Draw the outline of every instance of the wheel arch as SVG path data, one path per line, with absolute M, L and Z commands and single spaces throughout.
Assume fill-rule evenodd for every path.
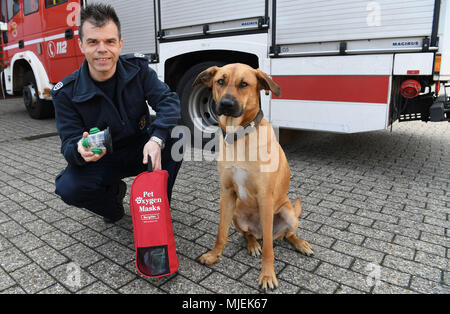
M 51 98 L 50 91 L 53 86 L 50 82 L 46 71 L 44 66 L 37 56 L 31 51 L 25 51 L 20 53 L 18 53 L 14 56 L 11 63 L 12 65 L 12 69 L 13 91 L 17 92 L 23 90 L 24 77 L 27 72 L 32 71 L 35 78 L 40 98 L 50 100 Z
M 259 60 L 257 55 L 250 53 L 238 51 L 224 50 L 205 50 L 203 51 L 196 51 L 183 54 L 167 59 L 164 65 L 164 80 L 172 90 L 176 90 L 181 79 L 185 72 L 197 64 L 209 61 L 218 61 L 226 63 L 244 63 L 255 68 L 259 68 Z

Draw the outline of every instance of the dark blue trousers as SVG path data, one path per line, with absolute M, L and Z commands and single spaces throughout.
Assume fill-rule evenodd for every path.
M 66 203 L 73 206 L 84 208 L 101 216 L 115 220 L 121 213 L 121 209 L 118 208 L 115 199 L 120 180 L 127 177 L 135 176 L 147 170 L 147 165 L 142 164 L 143 156 L 143 148 L 149 139 L 148 135 L 134 141 L 119 149 L 114 149 L 114 153 L 108 153 L 96 162 L 90 162 L 83 166 L 76 166 L 68 165 L 56 178 L 55 183 L 56 187 L 55 192 Z M 162 152 L 162 168 L 168 171 L 169 175 L 168 182 L 168 197 L 170 202 L 172 189 L 182 161 L 173 161 L 171 154 L 172 145 L 179 139 L 174 139 L 169 137 L 166 142 L 165 148 Z

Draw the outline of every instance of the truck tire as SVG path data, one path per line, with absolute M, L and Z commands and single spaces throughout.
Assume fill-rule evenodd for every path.
M 31 118 L 36 119 L 43 119 L 50 118 L 54 116 L 54 109 L 53 104 L 51 101 L 40 99 L 37 93 L 37 87 L 33 72 L 29 71 L 24 75 L 23 96 L 25 106 Z
M 207 143 L 215 139 L 215 134 L 218 129 L 218 122 L 216 114 L 215 103 L 213 99 L 211 89 L 201 84 L 194 87 L 192 85 L 198 74 L 212 66 L 223 66 L 225 63 L 218 61 L 209 61 L 194 65 L 183 75 L 177 87 L 177 93 L 179 96 L 181 104 L 181 112 L 183 124 L 188 127 L 191 133 L 192 146 L 201 148 Z M 202 135 L 202 140 L 197 137 Z M 202 134 L 207 134 L 203 136 Z

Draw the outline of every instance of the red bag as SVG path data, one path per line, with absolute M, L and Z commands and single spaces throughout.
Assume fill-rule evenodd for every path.
M 138 175 L 133 181 L 130 194 L 130 207 L 134 232 L 134 239 L 136 255 L 136 267 L 140 274 L 147 277 L 155 278 L 169 275 L 177 271 L 179 265 L 176 253 L 175 243 L 167 193 L 168 172 L 164 170 L 158 170 L 152 171 L 152 163 L 150 157 L 148 161 L 149 166 L 149 170 Z

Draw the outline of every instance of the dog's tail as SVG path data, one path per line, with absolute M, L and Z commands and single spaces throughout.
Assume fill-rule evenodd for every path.
M 296 217 L 300 217 L 301 213 L 302 213 L 301 202 L 300 198 L 299 197 L 295 200 L 294 205 Z

